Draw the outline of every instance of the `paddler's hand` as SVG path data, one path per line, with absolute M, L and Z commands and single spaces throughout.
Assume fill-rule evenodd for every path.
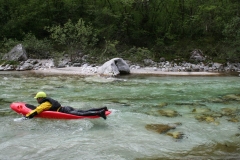
M 23 119 L 21 120 L 28 120 L 29 118 L 25 116 L 21 118 Z
M 24 116 L 29 119 L 30 119 L 34 117 L 34 116 L 38 114 L 37 111 L 34 112 L 30 114 L 27 114 L 27 116 Z
M 28 120 L 29 118 L 24 116 L 24 117 L 19 118 L 15 118 L 14 121 L 16 122 L 20 122 L 24 120 Z

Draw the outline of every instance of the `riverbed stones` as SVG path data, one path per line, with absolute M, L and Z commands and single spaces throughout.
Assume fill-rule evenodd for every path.
M 232 94 L 228 94 L 230 95 L 226 95 L 222 97 L 224 100 L 231 101 L 231 100 L 240 101 L 240 95 Z
M 196 115 L 195 118 L 197 120 L 200 122 L 204 121 L 210 123 L 210 122 L 214 122 L 215 121 L 214 117 L 207 115 Z
M 221 118 L 223 115 L 220 113 L 216 112 L 212 112 L 210 115 L 215 118 Z
M 177 117 L 179 114 L 177 111 L 169 109 L 161 109 L 163 110 L 158 110 L 158 113 L 163 116 L 170 117 Z
M 212 155 L 218 152 L 219 153 L 231 154 L 232 153 L 239 153 L 239 144 L 233 142 L 228 144 L 227 142 L 223 143 L 218 143 L 214 142 L 210 143 L 207 143 L 200 145 L 197 146 L 191 149 L 193 150 L 189 151 L 188 155 L 204 155 L 209 157 L 205 159 L 208 159 L 210 157 L 212 157 Z M 216 159 L 224 159 L 224 157 L 220 157 Z M 184 154 L 186 154 L 185 152 Z M 202 159 L 201 157 L 200 159 Z M 235 159 L 234 157 L 233 159 Z
M 211 109 L 207 108 L 195 108 L 191 111 L 194 113 L 206 113 L 211 111 Z
M 206 116 L 205 119 L 206 122 L 210 123 L 215 121 L 215 119 L 214 118 L 210 116 Z
M 164 102 L 160 103 L 155 107 L 157 107 L 162 108 L 168 105 L 168 103 Z
M 239 122 L 239 119 L 237 118 L 231 118 L 227 120 L 230 122 L 234 122 L 235 123 Z
M 184 137 L 184 133 L 182 132 L 177 131 L 175 132 L 168 132 L 167 135 L 170 136 L 171 136 L 176 139 L 182 139 Z
M 144 127 L 148 130 L 156 132 L 160 134 L 162 134 L 166 133 L 166 135 L 173 137 L 175 139 L 182 139 L 184 135 L 184 133 L 179 131 L 171 132 L 167 132 L 169 131 L 176 128 L 179 124 L 180 125 L 182 124 L 179 122 L 177 123 L 172 123 L 167 125 L 165 124 L 148 124 Z
M 223 103 L 225 101 L 223 99 L 219 98 L 209 98 L 208 101 L 215 103 Z
M 148 124 L 144 127 L 148 130 L 150 130 L 156 132 L 160 134 L 165 133 L 172 129 L 175 129 L 176 127 L 164 124 Z
M 235 114 L 236 113 L 236 109 L 228 108 L 223 108 L 222 107 L 221 112 L 224 116 L 230 116 Z

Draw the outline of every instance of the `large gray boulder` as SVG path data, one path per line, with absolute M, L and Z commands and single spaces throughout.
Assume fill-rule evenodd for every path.
M 116 76 L 122 74 L 130 74 L 130 69 L 128 64 L 121 58 L 114 58 L 106 62 L 101 66 L 99 67 L 97 72 L 99 73 L 97 74 L 111 76 Z
M 19 44 L 17 45 L 9 52 L 4 55 L 2 59 L 4 60 L 11 61 L 25 61 L 29 58 L 27 58 L 27 54 L 25 49 L 22 44 Z

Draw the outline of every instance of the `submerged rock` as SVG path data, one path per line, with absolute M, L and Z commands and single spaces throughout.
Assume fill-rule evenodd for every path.
M 219 121 L 215 121 L 213 124 L 217 125 L 216 126 L 220 124 L 220 122 Z
M 211 123 L 209 122 L 214 122 L 215 120 L 213 117 L 207 116 L 205 119 L 206 122 Z
M 212 110 L 208 108 L 195 108 L 191 111 L 194 113 L 203 113 L 210 112 Z
M 160 134 L 165 133 L 170 130 L 173 129 L 177 128 L 176 127 L 163 124 L 148 124 L 144 127 L 148 130 L 154 131 Z
M 230 94 L 228 95 L 226 95 L 222 97 L 223 99 L 228 101 L 233 100 L 240 101 L 240 95 Z
M 210 142 L 212 143 L 205 143 L 192 148 L 193 149 L 182 152 L 171 152 L 171 155 L 168 157 L 164 156 L 160 154 L 159 156 L 139 158 L 135 159 L 136 160 L 181 160 L 203 160 L 214 159 L 223 160 L 221 159 L 235 160 L 239 159 L 239 150 L 240 148 L 238 143 L 237 142 L 229 143 L 216 143 Z M 240 134 L 239 134 L 235 136 L 238 136 L 238 138 Z
M 227 120 L 230 122 L 235 122 L 235 123 L 239 122 L 239 119 L 237 118 L 232 118 Z
M 178 122 L 174 123 L 170 123 L 167 125 L 174 127 L 176 127 L 182 125 L 182 123 L 181 122 Z
M 166 110 L 158 110 L 158 113 L 162 115 L 162 116 L 171 117 L 175 117 L 179 115 L 179 113 L 177 111 L 168 109 L 164 109 Z
M 223 116 L 221 113 L 216 113 L 214 112 L 210 114 L 211 116 L 215 118 L 219 118 Z
M 238 109 L 232 108 L 223 108 L 222 107 L 221 112 L 224 116 L 230 116 L 235 114 L 237 110 Z
M 223 103 L 225 101 L 223 99 L 219 98 L 211 98 L 207 100 L 214 103 Z
M 159 103 L 156 107 L 162 108 L 163 107 L 167 106 L 169 104 L 165 102 L 161 102 L 163 103 Z
M 168 132 L 167 135 L 170 136 L 171 136 L 176 139 L 182 139 L 184 135 L 184 133 L 180 132 Z
M 215 118 L 211 116 L 205 115 L 196 115 L 195 118 L 196 119 L 200 122 L 204 121 L 210 123 L 215 121 Z
M 209 156 L 208 158 L 213 155 L 216 155 L 216 153 L 221 153 L 227 155 L 227 153 L 239 153 L 239 148 L 240 150 L 239 144 L 235 143 L 229 143 L 231 144 L 225 143 L 208 143 L 210 144 L 198 145 L 198 146 L 193 148 L 190 152 L 186 154 L 191 155 L 202 155 Z M 225 159 L 222 157 L 218 159 Z M 233 159 L 235 159 L 234 157 Z

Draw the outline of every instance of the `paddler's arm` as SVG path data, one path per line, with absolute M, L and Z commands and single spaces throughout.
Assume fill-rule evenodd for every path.
M 44 111 L 47 110 L 49 110 L 51 107 L 52 106 L 50 102 L 46 101 L 48 102 L 45 102 L 41 104 L 37 107 L 35 107 L 37 108 L 31 111 L 32 112 L 27 113 L 25 117 L 28 118 L 32 118 L 38 114 L 39 114 Z

